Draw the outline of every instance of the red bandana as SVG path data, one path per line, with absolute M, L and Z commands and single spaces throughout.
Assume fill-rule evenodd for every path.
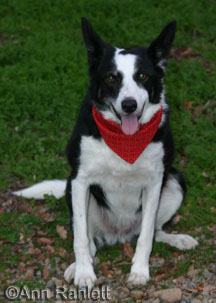
M 105 142 L 113 151 L 123 159 L 131 164 L 133 164 L 144 150 L 147 146 L 152 140 L 158 129 L 162 116 L 162 108 L 154 115 L 150 121 L 145 124 L 141 125 L 139 131 L 132 135 L 125 135 L 122 131 L 120 125 L 110 120 L 106 120 L 101 113 L 97 110 L 94 105 L 92 109 L 93 116 L 99 130 L 99 131 Z

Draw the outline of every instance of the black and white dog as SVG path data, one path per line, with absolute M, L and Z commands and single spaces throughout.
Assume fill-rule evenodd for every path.
M 165 98 L 164 77 L 170 50 L 174 39 L 176 28 L 176 21 L 169 23 L 155 40 L 146 48 L 142 47 L 129 49 L 123 49 L 112 46 L 106 43 L 96 34 L 87 20 L 82 18 L 82 30 L 88 56 L 90 80 L 90 87 L 81 107 L 79 116 L 67 148 L 68 160 L 73 170 L 67 181 L 46 181 L 15 193 L 19 196 L 42 199 L 46 193 L 59 197 L 63 196 L 66 188 L 66 197 L 71 214 L 74 236 L 74 248 L 76 261 L 67 268 L 64 275 L 65 280 L 69 282 L 74 279 L 74 285 L 92 287 L 96 280 L 92 260 L 96 253 L 96 248 L 106 244 L 111 245 L 117 242 L 123 243 L 127 240 L 138 237 L 136 251 L 133 258 L 129 281 L 135 284 L 145 284 L 149 279 L 149 259 L 152 248 L 154 232 L 156 241 L 164 242 L 182 250 L 195 248 L 198 242 L 189 235 L 181 234 L 169 234 L 162 230 L 163 225 L 171 219 L 181 205 L 186 190 L 183 176 L 171 166 L 174 158 L 174 145 L 169 123 L 169 106 Z M 148 142 L 141 146 L 148 136 Z

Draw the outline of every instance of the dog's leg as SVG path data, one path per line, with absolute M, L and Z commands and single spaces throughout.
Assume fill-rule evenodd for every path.
M 183 250 L 195 248 L 199 244 L 196 240 L 190 236 L 185 234 L 169 234 L 163 231 L 162 227 L 165 223 L 169 221 L 179 208 L 183 200 L 184 190 L 179 181 L 180 176 L 182 178 L 180 174 L 176 170 L 175 174 L 170 174 L 166 183 L 162 191 L 160 202 L 157 215 L 156 222 L 156 234 L 155 238 L 157 242 L 164 242 L 179 249 Z
M 95 221 L 97 221 L 99 216 L 98 211 L 95 207 L 97 206 L 96 201 L 95 201 L 93 196 L 91 195 L 89 200 L 87 220 L 88 221 L 87 225 L 89 242 L 89 248 L 91 256 L 94 257 L 96 253 L 96 246 L 94 240 L 94 231 Z M 74 262 L 66 269 L 64 274 L 64 278 L 69 284 L 73 278 L 74 280 L 76 263 Z M 69 180 L 67 189 L 68 189 L 66 196 L 67 196 L 67 201 L 68 205 L 71 210 L 71 222 L 73 221 L 72 217 L 73 217 L 72 211 L 71 198 L 72 200 L 71 193 L 72 193 L 71 186 L 71 180 Z M 71 225 L 71 227 L 73 231 L 73 227 Z
M 65 272 L 65 279 L 69 282 L 74 275 L 74 284 L 80 287 L 84 286 L 88 286 L 89 289 L 92 288 L 96 279 L 92 263 L 93 262 L 92 257 L 90 251 L 90 245 L 88 236 L 87 225 L 87 218 L 88 206 L 89 198 L 88 187 L 83 180 L 78 180 L 76 179 L 72 181 L 72 195 L 73 217 L 74 239 L 74 249 L 76 262 L 73 264 L 71 264 Z
M 64 273 L 64 279 L 69 283 L 74 279 L 75 273 L 76 262 L 73 263 L 69 266 L 67 268 Z M 95 244 L 93 240 L 90 240 L 90 242 L 89 247 L 91 256 L 94 257 L 96 253 L 96 248 Z
M 128 281 L 134 284 L 145 284 L 149 279 L 149 259 L 152 248 L 152 244 L 154 231 L 155 221 L 159 200 L 160 193 L 161 189 L 162 179 L 162 174 L 157 176 L 157 180 L 151 182 L 146 190 L 146 194 L 143 194 L 142 203 L 142 221 L 140 234 L 137 243 L 136 251 L 132 261 L 133 264 L 131 270 Z

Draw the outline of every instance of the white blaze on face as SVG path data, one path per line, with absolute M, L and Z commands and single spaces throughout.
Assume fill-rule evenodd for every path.
M 144 103 L 148 101 L 148 92 L 143 88 L 139 86 L 138 85 L 134 79 L 134 75 L 137 73 L 136 64 L 137 56 L 132 54 L 128 54 L 124 55 L 119 53 L 123 50 L 117 48 L 115 55 L 114 60 L 117 70 L 121 74 L 122 78 L 122 86 L 116 101 L 116 108 L 118 112 L 123 114 L 121 104 L 124 99 L 129 98 L 136 100 L 137 104 L 137 109 L 135 113 L 135 114 L 139 114 L 141 111 L 143 107 Z
M 117 48 L 115 55 L 114 60 L 117 70 L 122 76 L 122 85 L 115 103 L 115 108 L 121 117 L 122 127 L 123 132 L 128 135 L 132 135 L 138 131 L 139 127 L 139 123 L 138 119 L 143 109 L 144 105 L 148 100 L 148 92 L 143 88 L 139 86 L 134 79 L 134 75 L 137 73 L 136 64 L 137 57 L 132 54 L 120 54 L 121 50 Z M 123 111 L 122 106 L 122 102 L 127 98 L 131 98 L 137 101 L 137 107 L 136 111 L 132 114 L 128 115 Z

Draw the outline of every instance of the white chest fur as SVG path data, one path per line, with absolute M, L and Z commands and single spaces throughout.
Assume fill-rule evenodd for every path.
M 123 215 L 126 215 L 137 210 L 140 204 L 140 196 L 142 189 L 148 188 L 149 183 L 153 181 L 155 176 L 163 170 L 163 157 L 164 153 L 163 146 L 161 142 L 149 144 L 134 164 L 127 163 L 116 154 L 105 144 L 104 140 L 98 140 L 91 137 L 86 137 L 84 136 L 81 141 L 81 148 L 80 165 L 78 177 L 83 178 L 90 184 L 97 184 L 102 187 L 106 195 L 106 197 L 112 209 L 119 212 Z

